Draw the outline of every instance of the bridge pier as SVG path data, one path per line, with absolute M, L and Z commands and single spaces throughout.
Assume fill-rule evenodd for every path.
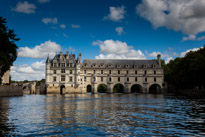
M 91 90 L 92 94 L 97 94 L 98 90 L 97 92 L 97 83 L 96 82 L 92 82 L 92 87 L 91 85 L 92 89 Z
M 131 93 L 130 84 L 132 83 L 126 82 L 125 85 L 125 87 L 123 92 L 126 94 L 127 94 Z
M 113 83 L 109 82 L 107 84 L 107 92 L 108 94 L 112 94 L 113 92 Z

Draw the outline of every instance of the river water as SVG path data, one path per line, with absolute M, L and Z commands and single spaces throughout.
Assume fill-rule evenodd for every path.
M 192 100 L 180 97 L 160 95 L 142 94 L 99 94 L 95 95 L 89 94 L 83 95 L 25 95 L 21 97 L 0 98 L 0 136 L 77 136 L 141 136 L 205 136 L 205 100 L 201 99 Z

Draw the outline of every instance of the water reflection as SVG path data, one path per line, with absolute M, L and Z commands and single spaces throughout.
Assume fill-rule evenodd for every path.
M 205 100 L 192 100 L 170 96 L 157 95 L 133 94 L 126 95 L 124 94 L 114 94 L 110 95 L 106 94 L 98 94 L 96 95 L 88 94 L 82 95 L 49 95 L 45 96 L 41 95 L 31 95 L 15 98 L 1 98 L 0 101 L 0 135 L 35 136 L 50 136 L 55 135 L 62 136 L 66 135 L 67 136 L 168 136 L 172 135 L 177 136 L 186 136 L 205 135 Z

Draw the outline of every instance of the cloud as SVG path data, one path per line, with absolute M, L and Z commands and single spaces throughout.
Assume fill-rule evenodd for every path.
M 64 33 L 63 32 L 63 36 L 66 38 L 68 38 L 68 35 Z
M 120 34 L 124 33 L 123 27 L 116 27 L 115 30 L 118 34 L 118 35 L 122 35 Z
M 40 2 L 41 4 L 50 2 L 50 0 L 38 0 L 39 4 Z
M 57 51 L 61 51 L 61 46 L 55 42 L 53 42 L 49 40 L 50 41 L 45 41 L 45 42 L 40 44 L 40 45 L 35 46 L 34 48 L 24 47 L 20 47 L 18 50 L 18 56 L 21 57 L 39 58 L 46 58 L 48 55 L 49 53 L 49 56 L 53 57 Z
M 202 36 L 196 39 L 199 41 L 204 40 L 205 38 L 205 36 Z
M 110 12 L 106 17 L 105 15 L 104 20 L 119 21 L 125 18 L 124 16 L 126 12 L 125 9 L 125 7 L 123 6 L 119 7 L 108 7 L 110 8 Z
M 17 3 L 15 8 L 10 9 L 12 10 L 20 13 L 31 14 L 35 14 L 35 12 L 36 6 L 33 4 L 31 4 L 26 1 L 22 2 L 19 2 Z
M 65 29 L 66 27 L 66 25 L 65 24 L 61 24 L 60 27 L 60 28 Z
M 184 34 L 189 35 L 195 35 L 201 32 L 205 32 L 205 1 L 203 0 L 142 0 L 141 4 L 137 5 L 136 9 L 137 13 L 138 14 L 142 17 L 151 22 L 154 28 L 165 27 L 168 29 L 171 29 L 176 31 L 180 31 Z M 190 38 L 194 36 L 189 36 L 188 38 L 184 38 L 185 40 Z
M 167 57 L 165 61 L 166 65 L 167 64 L 172 60 L 173 60 L 173 57 Z
M 201 48 L 192 48 L 194 49 L 190 49 L 183 52 L 181 52 L 180 57 L 184 57 L 188 52 L 193 51 L 197 51 Z
M 29 66 L 28 64 L 19 65 L 15 65 L 11 67 L 11 71 L 10 72 L 12 79 L 13 80 L 21 81 L 26 80 L 40 80 L 44 78 L 45 78 L 45 63 L 42 61 L 38 62 L 35 62 Z
M 72 24 L 71 23 L 71 27 L 74 28 L 80 28 L 80 25 Z
M 182 41 L 195 40 L 196 38 L 196 36 L 194 35 L 190 35 L 186 37 L 183 37 Z
M 98 40 L 99 41 L 95 41 L 91 44 L 96 45 L 98 45 L 100 48 L 100 54 L 94 58 L 99 59 L 144 59 L 146 58 L 144 54 L 143 54 L 141 50 L 134 50 L 132 46 L 128 46 L 126 42 L 122 42 L 118 40 L 117 41 L 111 40 L 100 41 Z
M 49 24 L 49 23 L 53 24 L 57 24 L 58 23 L 58 19 L 55 17 L 53 18 L 43 18 L 42 21 L 44 24 Z

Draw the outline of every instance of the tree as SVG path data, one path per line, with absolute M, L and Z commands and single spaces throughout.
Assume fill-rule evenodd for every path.
M 10 66 L 12 66 L 14 61 L 16 60 L 17 56 L 17 45 L 14 43 L 20 39 L 16 38 L 16 33 L 15 35 L 14 30 L 10 29 L 5 25 L 7 20 L 2 17 L 0 17 L 0 84 L 1 82 L 1 78 L 6 71 L 10 69 Z

